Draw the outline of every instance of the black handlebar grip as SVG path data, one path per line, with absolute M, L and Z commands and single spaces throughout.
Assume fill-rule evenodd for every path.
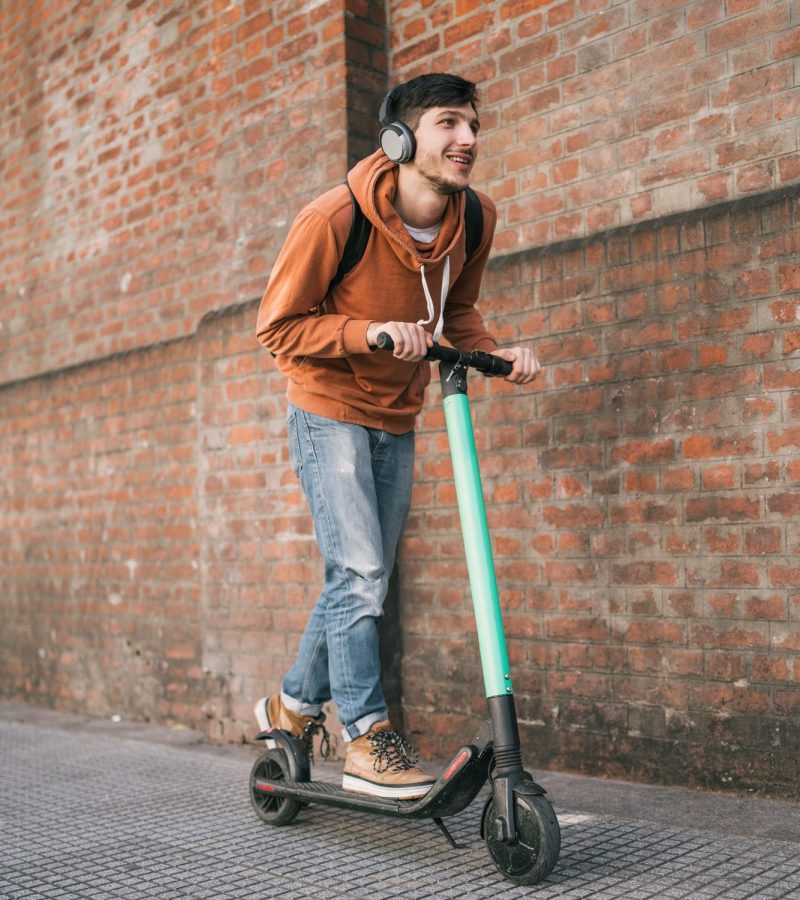
M 482 372 L 488 375 L 505 377 L 511 373 L 513 366 L 510 362 L 497 356 L 479 351 L 472 351 L 470 365 Z
M 390 351 L 394 349 L 394 342 L 390 335 L 384 332 L 380 332 L 377 337 L 376 344 L 379 349 Z

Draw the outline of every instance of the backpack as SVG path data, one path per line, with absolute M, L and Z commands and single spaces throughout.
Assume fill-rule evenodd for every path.
M 371 223 L 363 213 L 348 182 L 352 203 L 353 219 L 350 232 L 343 251 L 335 276 L 331 281 L 329 288 L 339 283 L 344 277 L 360 260 L 364 253 L 372 227 Z M 465 196 L 466 262 L 470 260 L 477 250 L 483 237 L 483 212 L 479 197 L 473 189 L 468 186 Z

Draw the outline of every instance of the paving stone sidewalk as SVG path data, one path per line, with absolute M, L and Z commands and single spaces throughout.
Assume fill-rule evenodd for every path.
M 398 821 L 321 807 L 304 808 L 293 825 L 277 829 L 261 823 L 250 808 L 247 785 L 257 747 L 210 747 L 191 732 L 87 719 L 0 703 L 0 898 L 322 898 L 595 898 L 800 898 L 800 805 L 751 797 L 731 797 L 549 773 L 536 773 L 556 808 L 562 830 L 562 854 L 554 873 L 539 886 L 522 888 L 505 881 L 494 868 L 479 835 L 480 798 L 448 823 L 462 850 L 453 850 L 431 823 Z M 340 767 L 328 763 L 319 769 L 323 778 L 336 779 Z

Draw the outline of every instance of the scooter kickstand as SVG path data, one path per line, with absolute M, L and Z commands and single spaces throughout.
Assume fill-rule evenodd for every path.
M 453 848 L 459 850 L 468 849 L 467 845 L 458 844 L 454 839 L 441 818 L 434 816 L 433 821 L 438 827 Z

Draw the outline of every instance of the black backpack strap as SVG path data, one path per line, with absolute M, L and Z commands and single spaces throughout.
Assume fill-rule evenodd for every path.
M 467 186 L 465 197 L 466 261 L 468 262 L 473 257 L 481 243 L 483 236 L 483 212 L 480 199 L 475 191 Z
M 361 209 L 349 184 L 345 182 L 350 193 L 353 217 L 350 231 L 335 275 L 330 284 L 330 288 L 339 283 L 349 271 L 353 269 L 363 256 L 373 226 Z M 466 262 L 474 256 L 482 241 L 484 223 L 482 206 L 479 198 L 474 189 L 467 187 L 465 196 Z
M 364 254 L 372 227 L 371 223 L 364 214 L 354 195 L 349 183 L 345 182 L 350 192 L 353 216 L 351 227 L 335 276 L 330 283 L 330 287 L 339 283 L 344 277 L 360 260 Z

